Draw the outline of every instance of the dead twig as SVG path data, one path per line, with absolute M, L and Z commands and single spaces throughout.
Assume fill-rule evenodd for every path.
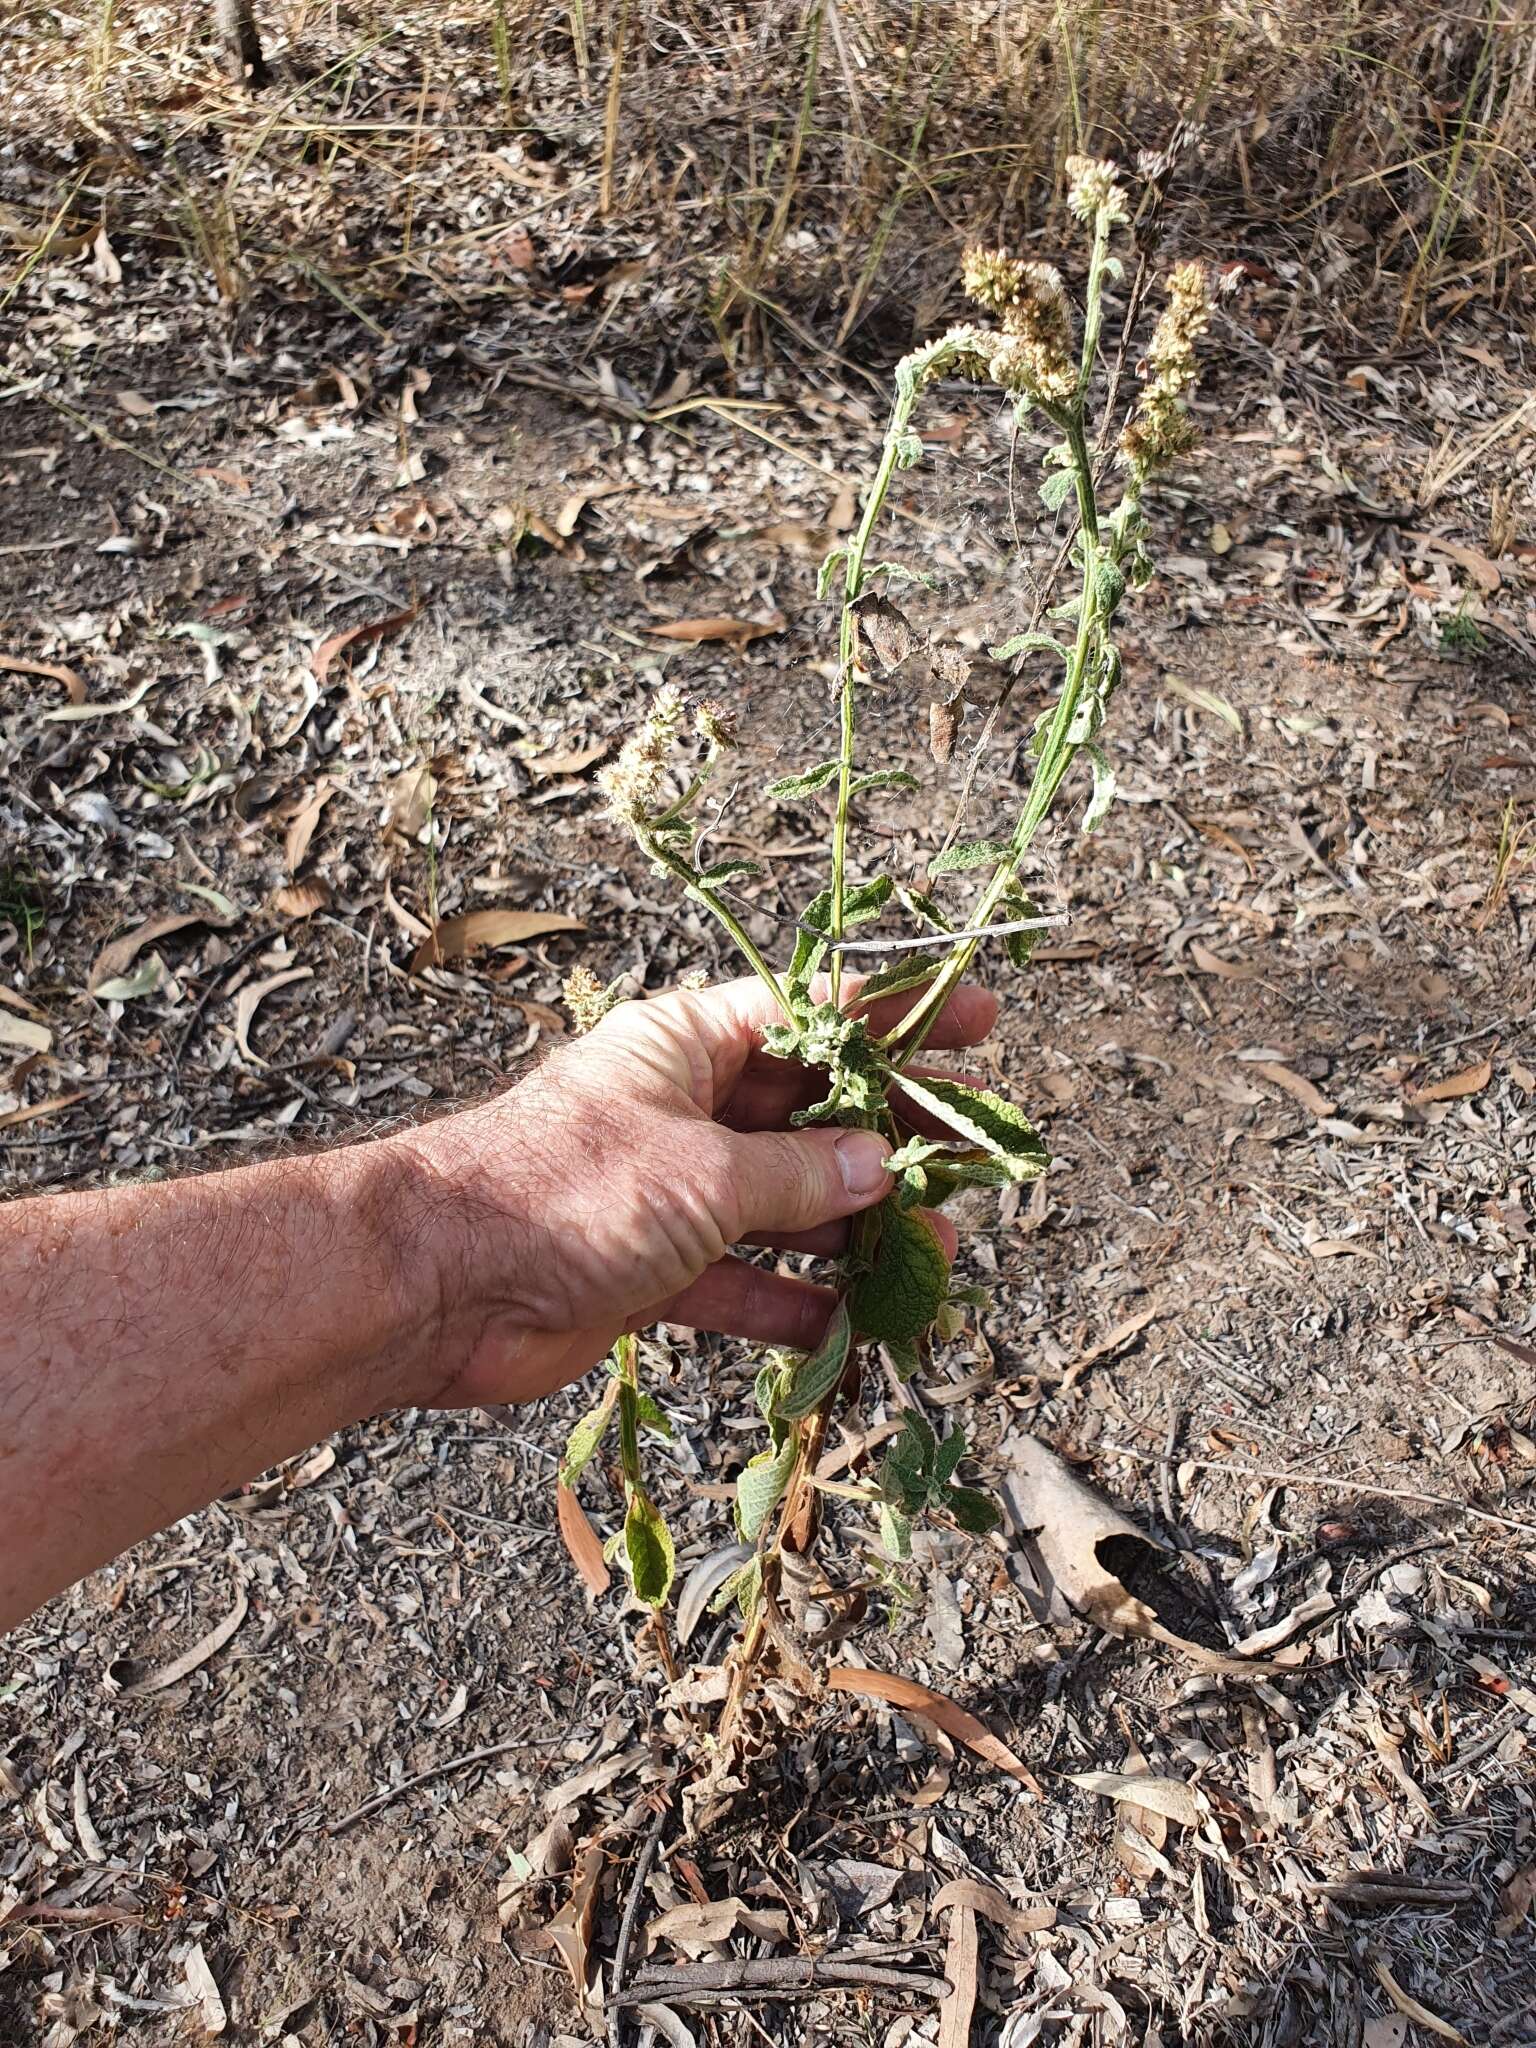
M 920 1995 L 937 2000 L 946 1994 L 948 1983 L 945 1977 L 842 1959 L 833 1955 L 731 1960 L 676 1966 L 639 1975 L 629 1986 L 617 1988 L 606 2002 L 610 2006 L 630 2006 L 647 2003 L 702 2005 L 742 1996 L 785 1998 L 838 1988 L 859 1988 Z
M 664 1798 L 636 1858 L 629 1880 L 628 1894 L 615 1948 L 608 2028 L 609 2048 L 622 2048 L 624 2028 L 622 2013 L 625 1979 L 635 1926 L 648 1875 L 672 1809 L 673 1781 L 664 1788 Z

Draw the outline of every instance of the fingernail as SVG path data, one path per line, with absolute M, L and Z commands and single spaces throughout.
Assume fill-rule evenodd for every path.
M 850 1131 L 839 1137 L 835 1148 L 845 1189 L 851 1196 L 864 1197 L 882 1189 L 889 1179 L 885 1163 L 889 1151 L 884 1140 L 872 1132 Z

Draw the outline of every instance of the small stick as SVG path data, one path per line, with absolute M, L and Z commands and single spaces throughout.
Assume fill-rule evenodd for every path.
M 837 942 L 828 947 L 833 954 L 864 953 L 889 953 L 936 948 L 943 945 L 1026 931 L 1049 929 L 1068 925 L 1069 918 L 1066 912 L 989 924 L 981 927 L 906 938 L 892 938 Z M 813 933 L 815 928 L 800 923 L 799 929 Z
M 636 1857 L 615 1950 L 608 2030 L 609 2048 L 623 2048 L 624 2023 L 621 2006 L 630 2001 L 623 1998 L 625 1978 L 636 1921 L 647 1878 L 671 1810 L 673 1785 L 669 1784 L 663 1801 Z
M 1323 1490 L 1332 1488 L 1370 1497 L 1391 1499 L 1415 1505 L 1442 1507 L 1528 1537 L 1536 1537 L 1536 1524 L 1520 1521 L 1473 1505 L 1455 1497 L 1380 1486 L 1336 1475 L 1305 1473 L 1219 1459 L 1186 1457 L 1183 1462 L 1203 1470 L 1235 1472 L 1276 1483 L 1305 1486 Z M 1164 1464 L 1165 1453 L 1146 1453 L 1127 1446 L 1105 1443 L 1100 1447 L 1106 1454 L 1125 1457 L 1144 1464 Z
M 823 1956 L 740 1959 L 677 1966 L 640 1974 L 628 1987 L 616 1988 L 606 2002 L 610 2007 L 655 2002 L 670 2004 L 700 2004 L 724 1997 L 750 1995 L 780 1997 L 830 1988 L 857 1987 L 942 1997 L 948 1987 L 945 1977 Z
M 525 1738 L 517 1738 L 471 1751 L 417 1773 L 371 1798 L 342 1818 L 327 1825 L 327 1833 L 336 1836 L 392 1803 L 411 1790 L 474 1764 L 490 1760 L 516 1750 L 550 1746 L 548 1742 L 530 1742 Z

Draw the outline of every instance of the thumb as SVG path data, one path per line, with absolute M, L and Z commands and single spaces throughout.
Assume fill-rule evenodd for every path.
M 867 1209 L 889 1192 L 892 1180 L 884 1165 L 890 1149 L 885 1140 L 871 1131 L 824 1128 L 794 1132 L 730 1134 L 726 1160 L 733 1184 L 734 1238 L 804 1231 Z

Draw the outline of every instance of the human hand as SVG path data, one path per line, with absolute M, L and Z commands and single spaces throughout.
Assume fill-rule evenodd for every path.
M 814 1347 L 836 1298 L 832 1290 L 734 1258 L 727 1248 L 740 1243 L 831 1257 L 845 1249 L 850 1217 L 880 1201 L 892 1185 L 882 1163 L 890 1148 L 877 1134 L 834 1127 L 789 1128 L 791 1114 L 821 1096 L 825 1077 L 761 1051 L 761 1030 L 778 1017 L 771 996 L 755 978 L 695 993 L 682 991 L 624 1005 L 502 1097 L 401 1138 L 432 1184 L 428 1255 L 441 1303 L 428 1387 L 417 1392 L 417 1405 L 476 1405 L 530 1398 L 576 1378 L 598 1363 L 623 1331 L 667 1321 L 797 1349 Z M 926 1041 L 937 1050 L 975 1044 L 993 1027 L 997 1001 L 979 988 L 960 988 Z M 888 1030 L 916 998 L 911 994 L 871 1004 L 867 1017 L 873 1032 Z M 938 1217 L 935 1224 L 953 1250 L 951 1227 Z

